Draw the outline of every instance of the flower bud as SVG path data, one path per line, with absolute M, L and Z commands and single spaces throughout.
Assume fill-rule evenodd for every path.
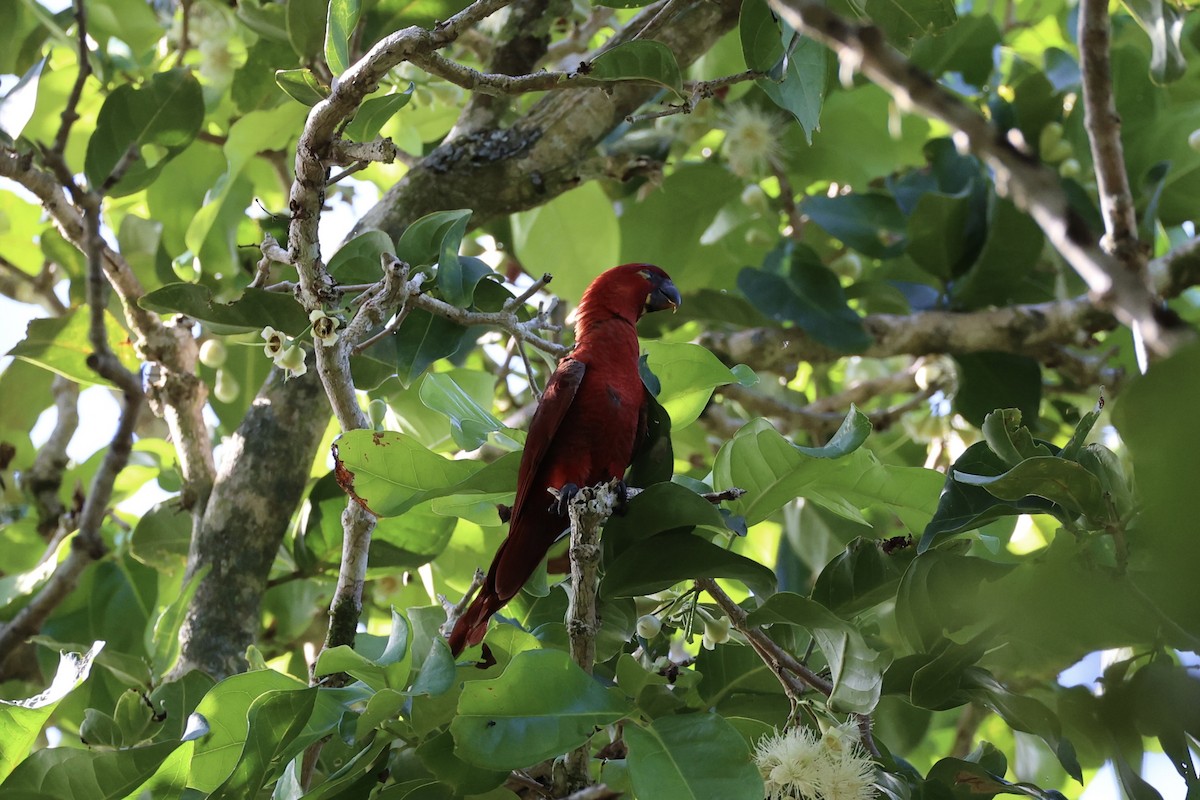
M 240 386 L 234 377 L 227 371 L 223 369 L 218 369 L 215 382 L 213 389 L 213 393 L 216 399 L 223 403 L 231 403 L 236 400 L 240 392 Z
M 640 637 L 647 640 L 655 638 L 661 631 L 662 627 L 662 623 L 660 618 L 652 614 L 648 614 L 638 618 L 636 626 L 637 632 Z
M 202 344 L 199 351 L 199 359 L 204 365 L 214 369 L 218 369 L 224 365 L 227 359 L 228 351 L 224 343 L 217 339 L 209 339 Z

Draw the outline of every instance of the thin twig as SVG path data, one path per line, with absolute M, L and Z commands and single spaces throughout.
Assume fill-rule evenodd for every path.
M 77 27 L 78 51 L 78 73 L 61 115 L 61 122 L 50 152 L 61 158 L 64 154 L 71 129 L 79 117 L 77 107 L 87 79 L 91 73 L 89 54 L 87 44 L 87 17 L 85 0 L 74 0 L 74 9 Z

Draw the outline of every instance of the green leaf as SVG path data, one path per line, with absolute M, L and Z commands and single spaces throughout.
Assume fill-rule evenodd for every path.
M 382 654 L 376 659 L 371 659 L 351 647 L 343 645 L 324 650 L 319 656 L 313 671 L 314 676 L 319 677 L 344 672 L 363 682 L 378 693 L 388 689 L 400 691 L 407 687 L 412 665 L 412 655 L 408 647 L 410 634 L 407 620 L 396 610 L 392 609 L 392 629 Z
M 345 132 L 345 136 L 353 141 L 364 142 L 375 140 L 383 126 L 397 113 L 406 106 L 412 97 L 415 86 L 410 82 L 407 89 L 380 97 L 368 99 L 362 103 Z
M 748 524 L 754 525 L 797 497 L 804 497 L 848 519 L 864 523 L 860 508 L 879 505 L 891 510 L 912 531 L 922 530 L 931 518 L 938 486 L 944 481 L 940 473 L 920 468 L 883 465 L 869 452 L 860 448 L 846 455 L 818 458 L 806 454 L 772 428 L 766 420 L 758 419 L 745 425 L 719 450 L 713 469 L 714 489 L 738 487 L 747 489 L 747 495 L 731 504 L 735 511 L 744 515 Z
M 1157 84 L 1166 84 L 1179 79 L 1186 73 L 1187 63 L 1181 47 L 1184 18 L 1174 6 L 1162 0 L 1124 0 L 1124 4 L 1150 38 L 1152 48 L 1151 75 Z
M 485 442 L 492 431 L 508 431 L 506 426 L 458 385 L 448 373 L 429 373 L 423 379 L 419 390 L 421 401 L 430 409 L 441 412 L 450 418 L 452 435 L 456 444 L 464 451 L 476 450 Z
M 329 0 L 324 49 L 327 64 L 335 76 L 341 75 L 350 65 L 349 42 L 358 24 L 361 8 L 361 0 Z
M 850 617 L 892 597 L 913 554 L 912 548 L 908 547 L 889 553 L 884 550 L 878 540 L 857 537 L 820 571 L 812 590 L 812 599 L 842 617 Z
M 934 34 L 951 26 L 958 20 L 953 0 L 866 0 L 865 10 L 868 17 L 884 30 L 892 44 L 902 49 L 906 49 L 911 40 Z
M 764 0 L 751 0 L 743 4 L 739 26 L 743 57 L 748 68 L 781 77 L 777 79 L 759 79 L 756 83 L 778 106 L 793 115 L 804 131 L 807 140 L 811 145 L 813 133 L 819 129 L 819 121 L 827 89 L 829 54 L 826 47 L 807 37 L 802 38 L 789 55 L 784 54 L 797 34 L 790 27 L 777 21 Z
M 153 675 L 164 676 L 173 668 L 178 659 L 182 643 L 179 634 L 187 612 L 200 583 L 210 572 L 212 564 L 205 564 L 188 578 L 180 591 L 162 611 L 154 626 L 151 652 Z
M 471 280 L 471 272 L 463 262 L 468 260 L 459 258 L 458 252 L 467 229 L 469 214 L 454 221 L 448 229 L 439 246 L 436 277 L 437 285 L 444 299 L 452 305 L 463 309 L 472 304 L 475 286 L 479 279 Z M 486 271 L 490 271 L 482 262 L 478 262 Z M 480 274 L 476 269 L 475 274 Z
M 1103 400 L 1089 411 L 1082 415 L 1068 443 L 1059 454 L 1060 457 L 1069 460 L 1077 460 L 1080 453 L 1084 448 L 1087 439 L 1092 429 L 1099 418 L 1103 407 Z
M 287 95 L 304 105 L 310 107 L 314 106 L 329 96 L 329 88 L 323 85 L 312 71 L 306 68 L 280 69 L 275 71 L 275 80 L 277 84 Z
M 239 199 L 243 175 L 251 159 L 262 151 L 286 147 L 302 124 L 305 114 L 303 109 L 289 104 L 278 108 L 249 112 L 232 124 L 222 150 L 226 160 L 226 170 L 206 193 L 203 205 L 187 226 L 185 243 L 192 253 L 201 255 L 207 270 L 215 270 L 212 263 L 217 252 L 211 240 L 231 237 L 236 231 L 236 223 L 229 218 L 235 214 L 239 220 L 244 214 L 246 199 Z M 231 238 L 225 250 L 232 251 L 234 244 Z M 221 252 L 222 257 L 234 260 L 228 252 Z
M 310 323 L 302 308 L 289 293 L 270 292 L 259 289 L 246 289 L 238 300 L 228 303 L 214 301 L 212 290 L 206 286 L 188 283 L 173 283 L 148 293 L 138 300 L 142 308 L 164 314 L 178 313 L 186 315 L 212 326 L 211 331 L 222 334 L 259 331 L 268 325 L 293 336 L 299 335 Z
M 438 360 L 452 355 L 473 340 L 472 330 L 446 318 L 417 308 L 410 313 L 396 334 L 367 351 L 373 354 L 378 352 L 380 358 L 390 352 L 394 360 L 396 376 L 406 388 L 422 375 L 428 367 Z
M 797 625 L 808 631 L 815 639 L 829 666 L 834 687 L 830 700 L 838 710 L 859 713 L 870 713 L 879 699 L 884 671 L 890 662 L 890 657 L 880 654 L 868 646 L 857 629 L 814 601 L 796 594 L 784 592 L 773 596 L 747 617 L 747 624 L 755 626 L 776 623 Z
M 933 192 L 923 193 L 908 218 L 906 251 L 913 261 L 935 277 L 947 280 L 961 271 L 964 258 L 968 255 L 967 224 L 971 209 L 969 190 L 955 195 Z
M 1019 409 L 996 409 L 985 417 L 981 430 L 989 447 L 1008 466 L 1014 466 L 1029 458 L 1054 455 L 1047 446 L 1034 440 L 1028 428 L 1022 425 L 1022 414 Z
M 110 385 L 86 364 L 93 351 L 89 339 L 90 311 L 86 308 L 80 308 L 61 317 L 35 319 L 30 322 L 24 339 L 6 353 L 84 385 Z M 140 371 L 141 363 L 123 327 L 106 310 L 105 317 L 108 346 L 125 368 L 136 374 Z
M 395 255 L 395 247 L 390 237 L 380 230 L 368 229 L 341 246 L 329 261 L 327 268 L 330 274 L 336 278 L 339 283 L 349 284 L 362 283 L 374 283 L 382 277 L 382 258 L 384 254 Z
M 249 713 L 254 702 L 268 693 L 283 692 L 299 692 L 307 688 L 305 684 L 292 677 L 270 670 L 258 670 L 232 676 L 216 684 L 199 703 L 195 712 L 208 722 L 209 732 L 197 740 L 192 766 L 190 785 L 205 793 L 212 793 L 232 775 L 239 762 L 250 731 Z
M 168 500 L 153 507 L 143 515 L 133 529 L 133 536 L 130 542 L 130 551 L 134 558 L 160 572 L 171 572 L 184 564 L 187 559 L 187 549 L 192 540 L 192 514 L 180 508 L 177 500 Z
M 719 714 L 702 713 L 659 717 L 648 726 L 628 725 L 624 728 L 625 740 L 629 746 L 628 765 L 634 790 L 638 797 L 686 800 L 757 800 L 764 795 L 763 783 L 746 742 L 734 727 Z
M 631 545 L 667 531 L 689 526 L 701 526 L 720 531 L 726 530 L 721 513 L 714 505 L 687 487 L 671 482 L 661 482 L 648 487 L 630 500 L 625 513 L 611 517 L 605 525 L 602 540 L 605 564 L 610 564 Z
M 121 800 L 139 788 L 182 743 L 178 741 L 167 741 L 156 744 L 121 750 L 86 750 L 67 747 L 39 750 L 20 763 L 4 783 L 4 789 L 7 796 L 24 800 L 50 800 L 69 797 L 86 797 L 98 800 Z
M 508 770 L 493 770 L 481 768 L 464 760 L 455 752 L 454 739 L 450 731 L 446 730 L 417 746 L 416 753 L 422 764 L 446 787 L 452 788 L 455 794 L 461 796 L 483 794 L 501 785 L 509 775 Z
M 759 269 L 745 268 L 739 273 L 737 283 L 739 290 L 763 313 L 780 322 L 791 322 L 822 344 L 843 352 L 859 352 L 872 345 L 873 339 L 864 329 L 861 317 L 849 307 L 845 294 L 835 274 L 818 261 L 810 259 L 798 248 L 792 255 L 790 275 L 782 276 Z
M 429 450 L 410 436 L 394 432 L 377 433 L 360 430 L 344 433 L 335 440 L 335 459 L 339 469 L 347 471 L 342 484 L 379 516 L 396 516 L 427 500 L 457 493 L 470 494 L 512 490 L 515 486 L 515 465 L 511 459 L 502 459 L 487 465 L 477 461 L 449 459 Z
M 626 549 L 612 563 L 607 563 L 601 589 L 601 594 L 607 598 L 642 596 L 664 590 L 679 582 L 702 577 L 732 578 L 743 582 L 758 595 L 765 596 L 774 592 L 775 576 L 771 569 L 753 560 L 723 548 L 689 532 L 685 529 L 665 532 L 638 542 Z
M 456 230 L 461 231 L 472 213 L 470 209 L 459 209 L 434 212 L 420 218 L 407 227 L 396 244 L 396 257 L 414 268 L 427 266 L 437 263 L 442 253 L 443 245 L 447 238 L 453 236 Z M 460 243 L 462 234 L 458 232 L 457 236 Z
M 328 0 L 288 0 L 286 11 L 286 19 L 288 39 L 296 53 L 302 60 L 309 61 L 316 59 L 321 53 L 324 46 Z
M 603 80 L 648 80 L 670 89 L 680 98 L 684 97 L 681 72 L 673 52 L 664 44 L 651 40 L 626 41 L 607 50 L 592 60 L 588 76 Z
M 707 349 L 694 343 L 650 340 L 643 342 L 642 349 L 647 354 L 649 367 L 660 382 L 661 388 L 656 399 L 670 414 L 673 430 L 678 430 L 694 422 L 707 404 L 715 387 L 733 383 L 752 385 L 758 380 L 752 371 L 739 377 Z
M 187 148 L 199 130 L 204 118 L 204 103 L 200 85 L 189 69 L 175 69 L 155 74 L 139 89 L 127 83 L 118 86 L 106 99 L 96 120 L 96 129 L 88 143 L 84 172 L 91 186 L 99 189 L 106 181 L 130 151 L 136 158 L 110 193 L 114 196 L 123 196 L 144 188 L 154 181 L 164 164 Z M 162 151 L 152 165 L 147 158 L 147 147 Z
M 953 357 L 958 367 L 959 388 L 954 398 L 954 409 L 975 426 L 981 425 L 986 415 L 997 408 L 1018 408 L 1025 419 L 1037 419 L 1042 391 L 1041 365 L 1034 359 L 1015 354 L 998 352 L 956 353 Z
M 1108 517 L 1101 486 L 1096 476 L 1077 463 L 1053 456 L 1041 456 L 1028 459 L 999 476 L 980 475 L 954 470 L 952 475 L 957 482 L 982 487 L 994 496 L 1006 501 L 1016 501 L 1028 496 L 1042 497 L 1064 508 L 1073 514 L 1086 516 L 1093 521 L 1104 522 Z
M 38 205 L 11 192 L 0 190 L 0 246 L 7 260 L 27 275 L 35 276 L 41 271 L 44 259 L 43 254 L 31 235 L 39 226 L 42 212 Z
M 494 680 L 473 681 L 466 684 L 459 699 L 457 713 L 450 725 L 459 756 L 468 762 L 487 769 L 504 770 L 524 767 L 561 754 L 586 742 L 597 727 L 612 724 L 633 710 L 619 690 L 604 688 L 572 662 L 568 654 L 555 650 L 531 650 L 517 654 L 500 677 Z
M 993 68 L 992 49 L 1001 42 L 1001 34 L 994 16 L 986 14 L 963 16 L 948 29 L 934 36 L 927 36 L 920 39 L 913 48 L 911 61 L 937 78 L 947 72 L 959 72 L 970 85 L 980 87 L 985 85 Z
M 855 193 L 831 198 L 823 195 L 811 195 L 801 203 L 801 211 L 810 217 L 815 224 L 850 247 L 865 255 L 882 259 L 894 258 L 905 251 L 907 221 L 893 197 L 876 193 Z
M 589 181 L 580 187 L 564 193 L 545 204 L 512 216 L 513 237 L 512 242 L 517 256 L 529 274 L 538 275 L 548 272 L 554 276 L 553 288 L 560 296 L 575 299 L 580 297 L 593 278 L 620 261 L 622 237 L 613 205 L 597 181 Z
M 4 747 L 0 749 L 0 783 L 5 783 L 6 789 L 16 788 L 16 782 L 10 785 L 5 780 L 24 759 L 59 702 L 87 679 L 95 658 L 104 647 L 105 642 L 97 641 L 86 653 L 60 652 L 56 674 L 49 687 L 38 695 L 24 700 L 0 700 L 0 741 L 4 741 Z M 68 793 L 59 795 L 65 797 L 72 796 Z
M 248 710 L 249 727 L 241 757 L 229 778 L 209 796 L 215 800 L 230 800 L 256 796 L 263 787 L 274 782 L 286 764 L 303 750 L 305 743 L 296 741 L 304 729 L 313 712 L 318 692 L 316 687 L 302 689 L 270 691 L 256 698 Z

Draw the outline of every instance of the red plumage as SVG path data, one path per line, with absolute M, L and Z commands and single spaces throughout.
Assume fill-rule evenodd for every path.
M 681 298 L 668 275 L 658 267 L 645 264 L 629 264 L 607 270 L 589 285 L 576 313 L 576 348 L 561 361 L 550 379 L 532 419 L 519 469 L 517 490 L 509 521 L 509 532 L 495 556 L 481 591 L 457 622 L 448 641 L 454 655 L 483 639 L 490 617 L 517 594 L 568 524 L 567 519 L 551 508 L 554 499 L 547 490 L 571 484 L 582 488 L 625 475 L 639 437 L 645 433 L 645 393 L 638 370 L 639 350 L 636 323 L 644 312 L 678 307 Z

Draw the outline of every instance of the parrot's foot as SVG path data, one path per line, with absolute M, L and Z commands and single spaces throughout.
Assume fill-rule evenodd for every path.
M 567 516 L 570 503 L 580 491 L 580 487 L 573 483 L 566 483 L 558 491 L 558 495 L 549 506 L 549 510 L 561 516 Z
M 614 485 L 614 489 L 617 498 L 613 510 L 614 515 L 623 516 L 627 513 L 630 498 L 630 494 L 629 487 L 623 479 L 617 479 Z

